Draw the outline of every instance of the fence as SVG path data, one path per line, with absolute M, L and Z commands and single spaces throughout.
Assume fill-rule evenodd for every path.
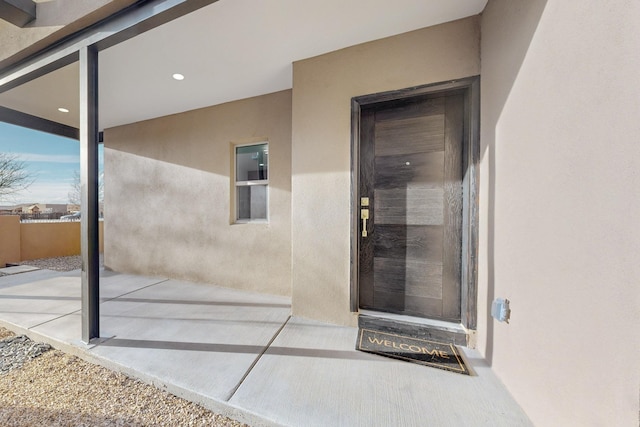
M 69 215 L 69 213 L 53 212 L 55 213 L 21 213 L 17 214 L 5 213 L 0 214 L 1 215 L 19 216 L 21 222 L 46 221 L 55 221 L 60 220 L 61 216 Z
M 35 259 L 75 255 L 80 255 L 80 221 L 22 222 L 19 215 L 11 216 L 2 215 L 0 219 L 0 267 L 4 267 L 8 263 L 16 263 L 22 261 Z M 103 252 L 103 222 L 99 221 L 99 251 Z

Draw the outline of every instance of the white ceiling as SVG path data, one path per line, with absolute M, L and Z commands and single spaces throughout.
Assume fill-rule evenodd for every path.
M 101 129 L 292 88 L 292 62 L 362 43 L 477 14 L 484 10 L 487 0 L 330 0 L 312 1 L 290 0 L 220 0 L 215 3 L 106 50 L 100 53 L 100 125 Z M 78 66 L 74 64 L 0 95 L 0 105 L 77 127 L 78 123 Z M 172 80 L 172 73 L 183 73 L 186 78 L 182 81 Z M 57 107 L 67 107 L 71 112 L 66 114 L 57 111 Z

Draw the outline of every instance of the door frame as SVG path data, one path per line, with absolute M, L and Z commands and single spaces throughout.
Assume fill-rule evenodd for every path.
M 467 78 L 354 97 L 351 101 L 351 213 L 351 263 L 350 312 L 359 312 L 359 253 L 360 249 L 359 228 L 360 197 L 359 193 L 360 143 L 361 110 L 364 106 L 420 96 L 442 94 L 449 92 L 463 93 L 465 98 L 464 125 L 464 140 L 463 155 L 467 165 L 463 178 L 463 208 L 461 294 L 461 325 L 473 331 L 477 324 L 477 266 L 479 214 L 478 210 L 480 139 L 480 75 Z

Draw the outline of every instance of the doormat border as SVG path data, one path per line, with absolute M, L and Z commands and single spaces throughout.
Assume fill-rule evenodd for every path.
M 472 375 L 470 370 L 461 354 L 453 343 L 445 343 L 429 340 L 421 339 L 393 333 L 377 331 L 360 327 L 356 347 L 357 350 L 396 359 L 449 371 L 465 375 Z M 455 358 L 457 365 L 443 362 L 439 363 L 437 359 L 445 359 L 438 355 L 432 356 L 429 361 L 425 360 L 421 360 L 418 356 L 424 356 L 424 352 L 405 352 L 391 351 L 398 348 L 393 346 L 399 342 L 398 337 L 403 341 L 399 345 L 406 344 L 407 341 L 414 342 L 408 346 L 412 346 L 418 343 L 417 348 L 424 348 L 419 345 L 425 345 L 433 350 L 440 348 L 446 348 Z M 394 343 L 391 347 L 388 345 L 375 345 L 367 346 L 367 342 L 363 343 L 365 332 L 374 335 L 372 336 L 380 335 L 394 338 L 394 340 L 382 339 L 386 343 Z M 415 354 L 417 357 L 408 357 L 407 354 Z

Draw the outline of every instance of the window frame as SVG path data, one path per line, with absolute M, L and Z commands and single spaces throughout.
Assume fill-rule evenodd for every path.
M 233 167 L 232 184 L 233 191 L 232 198 L 232 210 L 231 215 L 232 223 L 237 224 L 264 224 L 269 223 L 270 214 L 269 203 L 270 198 L 269 183 L 270 172 L 269 151 L 270 145 L 268 139 L 261 139 L 254 142 L 232 144 L 233 155 L 232 160 Z M 265 162 L 267 173 L 267 179 L 237 181 L 238 163 L 238 148 L 253 146 L 258 146 L 260 145 L 267 145 L 267 154 Z M 264 186 L 266 191 L 265 202 L 265 207 L 266 213 L 265 218 L 239 218 L 239 207 L 238 198 L 239 194 L 238 187 L 252 187 L 254 186 Z

